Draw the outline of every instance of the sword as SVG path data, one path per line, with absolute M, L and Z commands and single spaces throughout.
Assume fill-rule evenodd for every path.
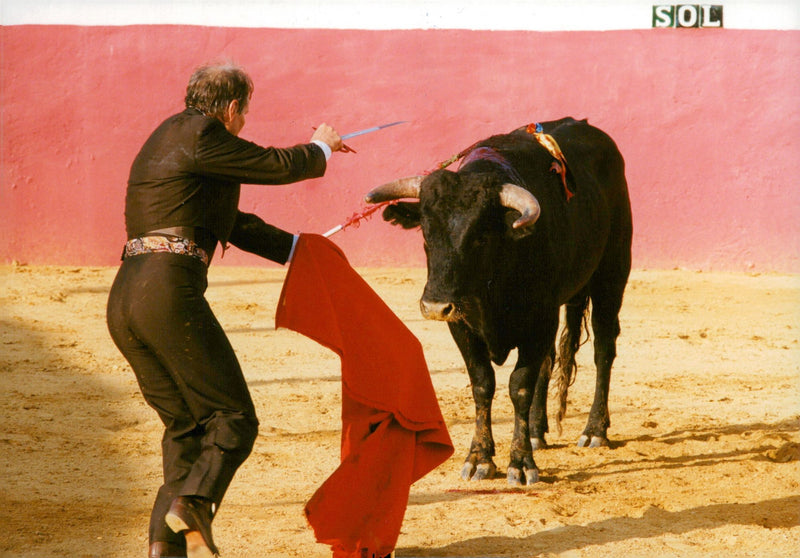
M 349 226 L 363 219 L 378 210 L 382 208 L 390 202 L 385 202 L 373 206 L 365 210 L 350 217 L 345 223 L 338 225 L 321 235 L 327 238 Z M 405 123 L 408 121 L 397 121 L 394 122 L 368 128 L 353 132 L 340 136 L 343 141 L 358 136 L 370 133 L 389 127 Z M 344 144 L 343 151 L 348 152 L 356 152 Z
M 390 123 L 372 127 L 349 133 L 341 136 L 341 138 L 343 141 L 354 137 L 373 132 L 389 127 L 405 123 L 408 121 L 398 121 Z

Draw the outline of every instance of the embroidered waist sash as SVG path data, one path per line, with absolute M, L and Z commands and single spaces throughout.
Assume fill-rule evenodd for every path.
M 204 265 L 208 266 L 209 258 L 206 252 L 192 240 L 178 237 L 152 236 L 144 236 L 129 240 L 125 246 L 123 258 L 131 257 L 147 253 L 162 252 L 191 256 L 202 261 Z

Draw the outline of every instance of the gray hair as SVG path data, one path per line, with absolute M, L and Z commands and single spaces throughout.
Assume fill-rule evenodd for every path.
M 187 86 L 185 102 L 187 108 L 194 108 L 209 116 L 221 119 L 230 103 L 236 99 L 239 103 L 239 112 L 244 111 L 254 90 L 253 82 L 249 75 L 241 68 L 232 63 L 222 63 L 206 64 L 196 69 L 192 75 Z

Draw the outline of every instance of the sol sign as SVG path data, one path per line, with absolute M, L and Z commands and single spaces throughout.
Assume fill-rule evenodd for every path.
M 701 27 L 706 28 L 723 27 L 723 5 L 704 5 L 685 4 L 681 5 L 653 5 L 652 18 L 652 28 L 697 28 Z

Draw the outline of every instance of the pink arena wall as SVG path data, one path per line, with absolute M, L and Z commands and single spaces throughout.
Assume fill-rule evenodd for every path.
M 567 116 L 584 117 L 614 136 L 626 160 L 635 219 L 634 262 L 635 267 L 800 272 L 800 127 L 799 32 L 689 29 L 587 32 L 504 32 L 449 30 L 379 31 L 243 29 L 179 26 L 78 27 L 69 26 L 2 26 L 1 88 L 0 263 L 115 265 L 124 240 L 123 203 L 128 167 L 144 139 L 163 118 L 181 109 L 186 80 L 196 64 L 223 54 L 247 67 L 257 86 L 243 137 L 263 144 L 286 145 L 307 141 L 313 126 L 326 120 L 342 133 L 383 122 L 406 119 L 411 123 L 349 141 L 358 154 L 335 154 L 326 177 L 293 186 L 269 187 L 244 186 L 241 206 L 290 231 L 324 232 L 360 208 L 364 192 L 394 178 L 424 171 L 478 139 L 530 122 Z M 419 233 L 402 233 L 377 218 L 333 237 L 357 266 L 424 265 Z M 231 249 L 222 264 L 261 265 L 259 259 Z

